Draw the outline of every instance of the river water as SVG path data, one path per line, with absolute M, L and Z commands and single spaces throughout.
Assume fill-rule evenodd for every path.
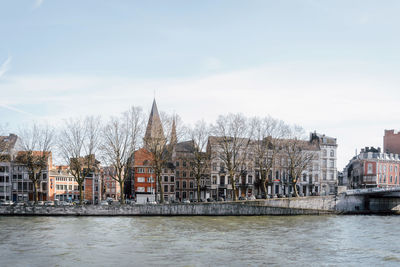
M 289 265 L 302 266 L 306 265 L 317 266 L 400 266 L 400 216 L 308 216 L 276 217 L 264 216 L 262 217 L 0 217 L 0 266 L 223 266 L 285 266 Z

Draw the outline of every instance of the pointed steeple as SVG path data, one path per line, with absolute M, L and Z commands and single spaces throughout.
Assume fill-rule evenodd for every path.
M 165 138 L 161 121 L 155 99 L 154 99 L 148 122 L 144 139 L 145 143 L 145 144 L 151 141 L 157 140 L 159 141 L 163 141 L 166 139 Z
M 174 146 L 177 144 L 177 140 L 176 127 L 176 120 L 174 115 L 172 123 L 171 135 L 170 140 L 170 144 Z

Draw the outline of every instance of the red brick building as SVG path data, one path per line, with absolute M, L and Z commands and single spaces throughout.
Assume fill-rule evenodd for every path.
M 137 203 L 143 203 L 148 201 L 154 201 L 155 197 L 155 192 L 156 186 L 154 173 L 153 169 L 151 165 L 152 158 L 152 154 L 144 148 L 135 151 L 134 158 L 135 158 L 134 167 L 134 190 Z
M 385 133 L 383 139 L 384 149 L 384 153 L 387 153 L 400 154 L 400 133 L 393 130 L 385 130 Z
M 360 154 L 354 157 L 345 168 L 344 174 L 350 188 L 360 188 L 383 187 L 392 187 L 400 185 L 400 158 L 398 154 L 381 153 L 380 148 L 376 149 L 367 147 L 361 150 Z

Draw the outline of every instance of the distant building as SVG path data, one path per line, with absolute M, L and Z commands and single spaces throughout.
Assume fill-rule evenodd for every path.
M 391 187 L 400 185 L 399 177 L 400 165 L 400 158 L 398 154 L 388 153 L 382 153 L 380 148 L 366 147 L 356 156 L 352 158 L 345 168 L 344 171 L 344 179 L 347 180 L 349 188 L 360 188 L 383 187 Z
M 0 200 L 12 200 L 12 196 L 11 192 L 12 184 L 13 162 L 17 154 L 19 140 L 18 136 L 14 134 L 10 134 L 9 136 L 0 136 Z
M 103 191 L 101 192 L 102 198 L 102 199 L 111 198 L 115 200 L 119 200 L 121 196 L 120 185 L 116 180 L 112 178 L 113 168 L 111 167 L 104 167 L 101 169 L 100 176 L 101 174 L 102 187 Z
M 383 140 L 383 152 L 386 153 L 400 154 L 400 133 L 393 130 L 385 130 Z

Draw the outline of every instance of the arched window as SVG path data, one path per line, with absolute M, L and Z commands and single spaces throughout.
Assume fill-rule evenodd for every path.
M 333 157 L 334 157 L 334 150 L 331 150 L 330 152 L 330 156 Z

